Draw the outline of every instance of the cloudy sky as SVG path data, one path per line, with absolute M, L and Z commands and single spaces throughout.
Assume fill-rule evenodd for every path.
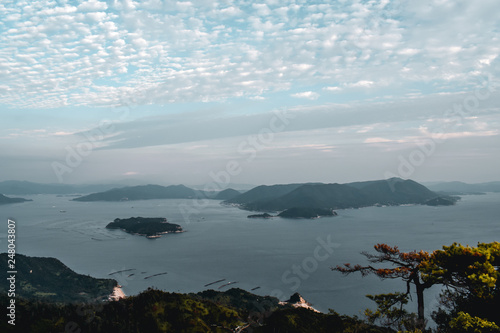
M 85 183 L 128 180 L 166 184 L 238 183 L 265 184 L 314 181 L 339 182 L 385 178 L 395 176 L 423 181 L 458 180 L 473 182 L 497 180 L 500 167 L 500 40 L 499 2 L 495 0 L 462 1 L 440 0 L 406 1 L 375 0 L 367 1 L 240 0 L 142 1 L 121 0 L 97 1 L 44 0 L 36 1 L 3 1 L 0 5 L 0 181 L 13 179 L 52 183 Z

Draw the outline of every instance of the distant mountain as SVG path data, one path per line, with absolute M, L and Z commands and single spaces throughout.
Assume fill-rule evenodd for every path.
M 424 186 L 411 180 L 405 180 L 398 178 L 393 178 L 386 180 L 382 180 L 341 184 L 300 184 L 261 186 L 225 202 L 229 204 L 238 204 L 242 209 L 262 211 L 280 211 L 295 207 L 341 209 L 356 208 L 377 205 L 422 204 L 432 199 L 439 197 L 440 195 L 428 189 Z
M 103 192 L 95 193 L 73 199 L 75 201 L 117 201 L 138 200 L 161 199 L 192 198 L 206 197 L 205 192 L 191 189 L 183 185 L 159 186 L 161 185 L 144 185 L 140 186 L 126 187 L 120 188 L 116 188 Z
M 231 188 L 229 188 L 224 190 L 223 190 L 218 193 L 217 194 L 214 198 L 216 200 L 229 200 L 234 198 L 237 196 L 241 195 L 241 192 L 238 191 Z
M 264 185 L 258 186 L 232 199 L 227 200 L 226 203 L 235 204 L 247 204 L 253 202 L 271 200 L 282 196 L 294 190 L 299 187 L 305 184 L 286 184 L 284 185 L 269 185 L 271 186 Z
M 4 181 L 0 183 L 0 193 L 16 195 L 37 194 L 64 194 L 87 193 L 105 191 L 117 186 L 118 185 L 80 185 L 58 184 L 44 184 L 25 181 Z
M 500 182 L 489 182 L 473 184 L 470 184 L 458 181 L 453 181 L 451 182 L 434 183 L 427 185 L 428 188 L 434 191 L 450 193 L 451 194 L 477 194 L 481 192 L 500 192 Z
M 4 204 L 17 203 L 29 201 L 33 201 L 32 200 L 21 198 L 13 198 L 7 197 L 1 194 L 0 195 L 0 205 Z

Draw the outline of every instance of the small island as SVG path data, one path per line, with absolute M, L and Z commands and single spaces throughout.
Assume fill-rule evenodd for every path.
M 248 215 L 247 218 L 265 218 L 265 219 L 274 217 L 274 216 L 267 213 L 262 213 L 264 214 L 260 214 Z
M 433 199 L 427 201 L 423 204 L 430 206 L 446 206 L 455 205 L 459 198 L 455 197 L 447 196 L 449 197 L 437 197 Z
M 318 218 L 324 216 L 336 216 L 337 214 L 333 209 L 327 208 L 316 208 L 298 207 L 294 207 L 283 211 L 276 216 L 287 218 Z
M 166 218 L 152 218 L 134 217 L 125 219 L 121 219 L 117 218 L 112 222 L 107 225 L 106 228 L 111 229 L 120 229 L 132 234 L 135 234 L 145 236 L 148 238 L 157 238 L 161 237 L 161 234 L 173 233 L 177 233 L 184 232 L 180 225 L 168 223 Z

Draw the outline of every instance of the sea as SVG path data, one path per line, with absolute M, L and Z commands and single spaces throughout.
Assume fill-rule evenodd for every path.
M 455 242 L 476 246 L 478 242 L 500 241 L 500 193 L 488 193 L 484 195 L 463 195 L 456 205 L 435 207 L 418 205 L 393 206 L 338 210 L 338 216 L 309 219 L 251 219 L 246 217 L 251 213 L 215 200 L 206 201 L 182 199 L 111 202 L 74 202 L 70 196 L 44 195 L 23 196 L 34 201 L 0 206 L 0 252 L 7 252 L 7 219 L 16 220 L 16 251 L 27 256 L 56 257 L 75 272 L 99 278 L 115 278 L 127 295 L 134 295 L 151 287 L 170 292 L 190 293 L 211 289 L 222 291 L 235 287 L 260 295 L 271 295 L 286 301 L 295 292 L 299 293 L 318 310 L 327 313 L 330 308 L 341 314 L 362 316 L 363 309 L 374 308 L 374 303 L 365 295 L 407 290 L 405 283 L 399 279 L 382 280 L 374 276 L 361 277 L 360 273 L 346 276 L 330 268 L 347 263 L 368 264 L 362 252 L 373 252 L 373 246 L 378 243 L 385 243 L 405 251 L 418 250 L 432 251 Z M 154 239 L 105 228 L 114 218 L 145 217 L 165 217 L 169 222 L 179 224 L 185 232 L 165 235 Z M 433 287 L 425 293 L 426 313 L 435 310 L 438 305 L 439 287 Z M 409 309 L 416 312 L 416 296 Z

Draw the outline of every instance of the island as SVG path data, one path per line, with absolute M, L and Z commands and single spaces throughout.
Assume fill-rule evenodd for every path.
M 294 184 L 261 185 L 224 202 L 224 204 L 238 207 L 250 211 L 283 211 L 294 207 L 323 208 L 342 209 L 359 208 L 373 206 L 393 206 L 411 204 L 424 204 L 428 201 L 443 196 L 414 181 L 395 177 L 389 179 L 357 182 L 341 184 L 336 183 L 330 184 L 316 183 Z
M 133 217 L 125 219 L 121 219 L 117 218 L 112 222 L 107 225 L 106 228 L 111 229 L 120 229 L 132 234 L 140 235 L 145 236 L 148 238 L 158 238 L 162 234 L 173 233 L 177 233 L 184 232 L 180 225 L 168 223 L 166 218 L 153 218 Z
M 247 218 L 270 218 L 274 217 L 274 216 L 267 213 L 262 213 L 264 214 L 258 214 L 248 215 Z
M 455 197 L 447 196 L 449 197 L 437 197 L 433 199 L 427 201 L 423 204 L 430 206 L 448 206 L 453 205 L 457 202 L 459 198 Z
M 184 199 L 205 198 L 209 198 L 210 194 L 204 191 L 200 191 L 194 190 L 183 185 L 178 185 L 164 186 L 148 184 L 149 185 L 144 185 L 119 188 L 114 188 L 104 192 L 98 192 L 72 199 L 74 201 L 86 202 L 103 201 L 117 201 L 115 202 L 124 201 L 144 200 L 159 199 Z
M 279 217 L 288 218 L 318 218 L 324 216 L 336 216 L 337 214 L 333 209 L 329 208 L 319 208 L 297 207 L 293 207 L 288 209 L 287 209 L 278 214 Z
M 0 194 L 0 205 L 4 204 L 17 203 L 29 201 L 33 201 L 29 199 L 19 198 L 11 198 L 6 196 L 2 194 Z

